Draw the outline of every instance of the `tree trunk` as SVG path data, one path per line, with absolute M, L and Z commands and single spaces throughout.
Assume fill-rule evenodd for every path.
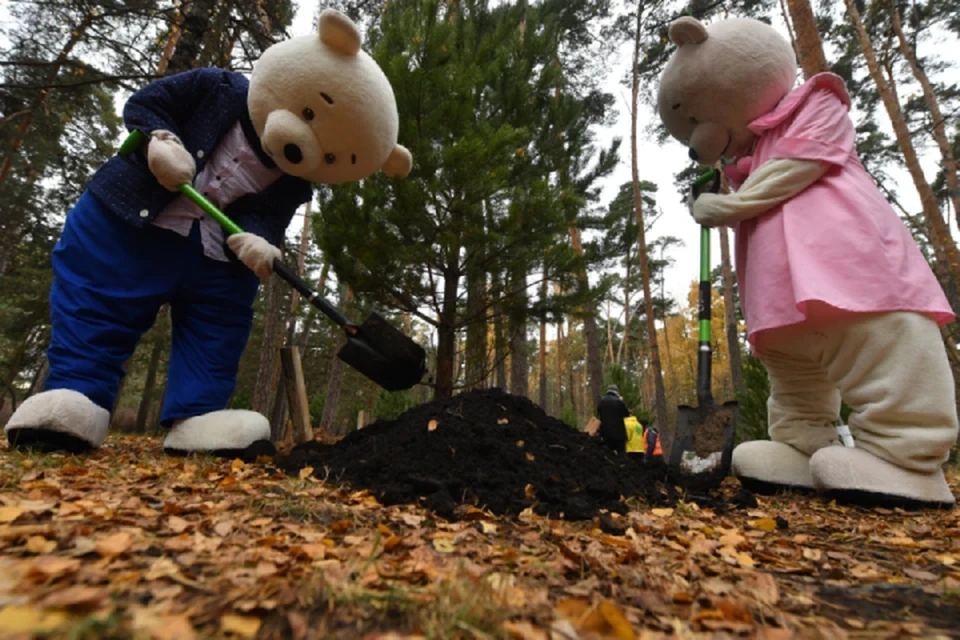
M 312 308 L 304 321 L 299 335 L 297 338 L 297 344 L 303 357 L 306 357 L 310 334 L 313 324 L 320 312 Z M 324 263 L 317 281 L 316 289 L 322 295 L 324 291 L 329 271 L 329 263 Z
M 488 327 L 485 319 L 487 303 L 486 296 L 486 275 L 484 270 L 472 265 L 467 275 L 466 335 L 465 356 L 465 389 L 483 388 L 488 373 L 487 356 L 487 339 Z M 481 252 L 477 249 L 476 256 L 482 256 Z
M 204 39 L 210 27 L 211 20 L 218 3 L 217 0 L 194 0 L 183 10 L 184 14 L 180 36 L 175 50 L 171 56 L 167 68 L 167 74 L 171 75 L 195 68 L 202 51 Z
M 830 71 L 824 54 L 813 10 L 808 0 L 787 0 L 787 6 L 796 36 L 795 44 L 797 57 L 806 80 L 818 73 Z
M 650 285 L 650 277 L 646 249 L 644 217 L 641 198 L 637 146 L 637 134 L 640 48 L 642 29 L 642 3 L 638 6 L 633 63 L 631 125 L 631 152 L 633 189 L 635 212 L 639 227 L 638 238 L 640 264 L 650 352 L 650 365 L 654 378 L 657 425 L 661 433 L 668 433 L 666 396 L 660 359 Z
M 631 313 L 631 292 L 630 288 L 631 272 L 631 257 L 630 246 L 628 243 L 625 260 L 626 272 L 624 282 L 624 328 L 623 337 L 619 346 L 617 357 L 617 365 L 626 368 L 629 362 L 629 344 Z
M 719 226 L 719 235 L 721 254 L 721 270 L 723 294 L 725 313 L 725 330 L 728 348 L 730 371 L 734 390 L 738 393 L 745 392 L 742 370 L 741 353 L 735 301 L 734 296 L 734 279 L 730 256 L 729 235 L 727 227 Z
M 556 386 L 557 412 L 558 416 L 564 410 L 563 386 L 563 373 L 564 347 L 563 318 L 560 318 L 557 323 L 557 333 L 556 372 L 556 377 L 557 381 Z
M 888 7 L 892 18 L 892 24 L 898 39 L 900 51 L 907 60 L 916 79 L 921 86 L 932 124 L 932 133 L 941 153 L 944 175 L 950 199 L 957 222 L 960 227 L 960 187 L 958 187 L 958 171 L 957 162 L 945 129 L 943 117 L 936 94 L 924 69 L 917 58 L 916 53 L 909 45 L 905 37 L 902 26 L 900 12 L 892 2 Z
M 437 361 L 435 398 L 447 398 L 452 396 L 455 379 L 455 373 L 454 368 L 456 356 L 456 328 L 457 296 L 460 278 L 457 273 L 453 272 L 445 275 L 444 284 L 444 291 L 440 318 L 437 326 L 438 336 Z
M 513 293 L 512 309 L 508 321 L 508 327 L 510 335 L 511 358 L 510 387 L 510 393 L 524 397 L 528 396 L 528 365 L 527 342 L 527 316 L 526 271 L 522 266 L 514 269 L 511 279 L 510 288 Z
M 337 415 L 344 372 L 342 360 L 334 356 L 331 360 L 328 384 L 319 427 L 322 432 L 333 435 Z M 349 286 L 345 286 L 342 307 L 341 311 L 346 315 L 353 300 L 353 293 Z M 346 342 L 346 338 L 341 338 L 341 346 Z
M 157 68 L 157 76 L 165 76 L 171 59 L 176 49 L 179 40 L 182 34 L 182 27 L 185 15 L 190 6 L 192 0 L 183 0 L 178 9 L 176 20 L 172 26 L 169 34 Z
M 597 397 L 601 396 L 603 381 L 603 366 L 600 353 L 599 337 L 597 323 L 597 309 L 595 303 L 588 303 L 582 308 L 587 365 L 587 373 L 591 394 Z M 577 256 L 582 258 L 584 254 L 581 239 L 580 230 L 575 226 L 571 225 L 568 230 L 574 250 Z M 589 281 L 585 269 L 581 269 L 579 281 L 584 293 L 589 290 Z
M 152 346 L 148 366 L 147 374 L 137 413 L 135 427 L 135 433 L 140 434 L 147 434 L 147 420 L 150 414 L 150 410 L 156 384 L 157 372 L 159 365 L 163 344 L 162 340 L 156 340 Z
M 936 196 L 924 175 L 904 116 L 895 95 L 895 88 L 883 75 L 869 36 L 864 26 L 854 0 L 845 0 L 848 15 L 856 31 L 860 48 L 866 60 L 870 74 L 877 86 L 892 124 L 901 151 L 920 198 L 931 244 L 937 263 L 934 270 L 940 269 L 941 280 L 954 311 L 960 313 L 960 301 L 957 294 L 957 284 L 960 280 L 960 254 L 941 213 Z
M 266 284 L 264 312 L 265 320 L 260 351 L 260 356 L 252 404 L 253 410 L 265 416 L 269 414 L 271 401 L 274 389 L 274 382 L 277 369 L 277 354 L 282 341 L 281 331 L 282 321 L 280 308 L 282 300 L 280 284 L 277 277 L 271 277 Z
M 495 312 L 493 320 L 494 336 L 494 385 L 501 389 L 507 389 L 506 354 L 504 348 L 505 340 L 502 305 L 494 305 Z M 492 273 L 492 296 L 501 297 L 502 293 L 500 289 L 500 275 L 497 273 Z
M 545 316 L 540 319 L 539 328 L 539 365 L 538 369 L 539 377 L 539 404 L 544 411 L 548 411 L 547 403 L 548 399 L 547 390 L 547 322 Z M 545 276 L 541 284 L 541 302 L 545 301 L 548 293 L 548 282 Z

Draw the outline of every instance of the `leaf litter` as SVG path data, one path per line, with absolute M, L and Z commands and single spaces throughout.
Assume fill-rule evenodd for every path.
M 101 450 L 84 456 L 35 455 L 4 451 L 0 458 L 0 636 L 18 638 L 371 638 L 491 638 L 532 639 L 752 637 L 759 638 L 957 637 L 960 614 L 960 512 L 849 508 L 802 495 L 744 498 L 735 480 L 725 481 L 710 507 L 665 487 L 657 499 L 610 500 L 585 519 L 570 520 L 523 498 L 504 502 L 520 512 L 500 515 L 478 503 L 456 501 L 452 519 L 420 504 L 385 504 L 372 489 L 360 488 L 329 473 L 282 474 L 265 458 L 254 464 L 205 457 L 167 458 L 153 439 L 112 435 Z M 531 433 L 509 432 L 511 446 L 541 461 Z M 437 435 L 450 425 L 449 415 L 421 416 L 424 432 L 430 419 L 438 419 Z M 960 479 L 955 467 L 947 469 L 955 493 Z M 537 501 L 545 493 L 528 477 Z

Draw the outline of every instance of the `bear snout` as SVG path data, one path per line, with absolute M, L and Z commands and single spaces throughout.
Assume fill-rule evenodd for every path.
M 296 144 L 288 143 L 283 147 L 283 154 L 287 161 L 293 164 L 298 164 L 302 162 L 303 158 L 303 154 L 300 148 Z
M 691 134 L 689 141 L 689 156 L 693 161 L 706 165 L 711 165 L 717 162 L 727 150 L 731 142 L 731 132 L 725 127 L 715 122 L 707 122 L 698 124 Z

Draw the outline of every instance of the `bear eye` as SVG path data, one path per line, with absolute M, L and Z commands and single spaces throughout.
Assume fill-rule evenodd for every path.
M 672 110 L 676 111 L 678 109 L 681 107 L 681 103 L 677 103 L 673 105 L 672 106 Z
M 334 164 L 336 160 L 336 155 L 331 153 L 328 153 L 324 155 L 324 161 L 328 164 Z
M 357 158 L 356 154 L 352 154 L 351 159 L 353 164 L 355 165 L 357 161 Z
M 314 112 L 311 108 L 307 107 L 303 109 L 302 114 L 305 120 L 309 121 L 313 120 L 315 116 Z
M 327 94 L 322 92 L 320 94 L 323 99 L 329 104 L 334 104 L 334 100 Z
M 694 117 L 690 117 L 689 120 L 689 121 L 692 125 L 696 125 L 698 124 L 698 120 Z

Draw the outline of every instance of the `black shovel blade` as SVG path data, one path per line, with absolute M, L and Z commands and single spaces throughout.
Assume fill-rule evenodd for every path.
M 730 472 L 732 453 L 735 442 L 738 403 L 731 401 L 723 404 L 696 408 L 684 405 L 678 407 L 677 421 L 669 460 L 670 474 L 672 481 L 691 490 L 707 490 L 716 488 Z
M 376 313 L 372 313 L 358 328 L 356 335 L 347 334 L 347 342 L 337 354 L 341 360 L 389 392 L 409 389 L 420 382 L 426 372 L 426 354 L 424 349 L 410 338 L 388 323 Z

